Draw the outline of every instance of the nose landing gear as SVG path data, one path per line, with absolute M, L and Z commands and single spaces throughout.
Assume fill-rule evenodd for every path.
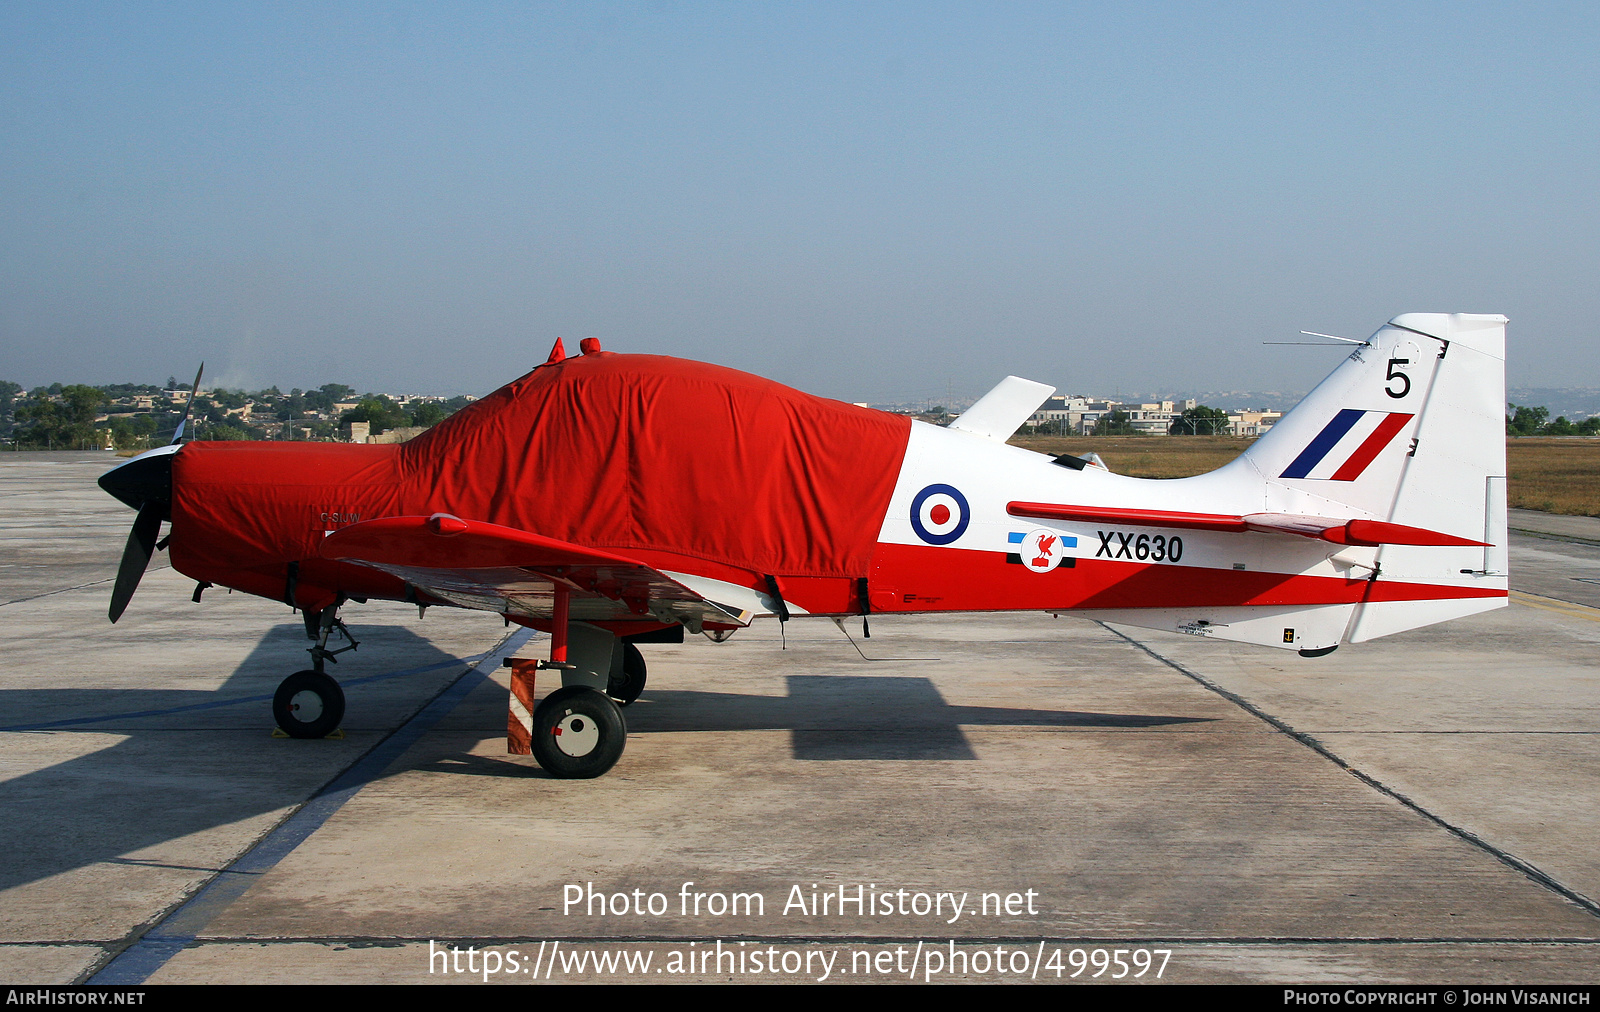
M 312 654 L 313 668 L 294 673 L 281 682 L 274 695 L 272 710 L 279 729 L 293 739 L 321 739 L 339 728 L 345 712 L 345 701 L 341 686 L 323 670 L 327 661 L 337 663 L 335 655 L 358 648 L 358 643 L 337 616 L 337 604 L 305 616 L 308 636 L 317 642 L 307 651 Z M 329 635 L 335 628 L 348 641 L 348 645 L 331 650 L 326 647 Z

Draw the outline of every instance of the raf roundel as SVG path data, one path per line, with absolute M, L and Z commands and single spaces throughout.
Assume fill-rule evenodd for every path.
M 946 484 L 932 484 L 922 489 L 913 499 L 910 509 L 910 522 L 917 536 L 925 542 L 934 545 L 948 545 L 959 539 L 966 530 L 970 520 L 970 511 L 966 498 L 957 488 Z

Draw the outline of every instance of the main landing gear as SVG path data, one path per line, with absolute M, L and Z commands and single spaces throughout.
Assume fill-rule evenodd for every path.
M 550 660 L 507 659 L 512 671 L 507 752 L 532 756 L 551 776 L 566 779 L 596 778 L 610 770 L 621 757 L 626 741 L 626 726 L 620 707 L 636 699 L 644 684 L 644 662 L 636 649 L 602 628 L 570 620 L 570 589 L 557 581 L 552 619 Z M 540 670 L 560 671 L 562 686 L 533 706 L 535 673 Z
M 295 672 L 281 682 L 274 695 L 272 707 L 277 726 L 292 739 L 315 739 L 325 737 L 339 727 L 345 713 L 345 699 L 339 684 L 324 671 L 326 661 L 337 663 L 335 655 L 357 648 L 358 644 L 337 616 L 337 604 L 315 612 L 305 612 L 307 635 L 317 642 L 307 651 L 312 654 L 313 669 Z M 348 641 L 349 645 L 331 650 L 326 647 L 329 635 L 335 628 Z

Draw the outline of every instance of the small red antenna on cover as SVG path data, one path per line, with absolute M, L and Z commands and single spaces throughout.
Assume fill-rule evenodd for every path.
M 552 364 L 562 362 L 567 357 L 564 348 L 562 339 L 558 336 L 554 344 L 545 364 Z

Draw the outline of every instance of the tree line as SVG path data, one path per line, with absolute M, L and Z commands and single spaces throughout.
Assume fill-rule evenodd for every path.
M 1553 421 L 1548 420 L 1549 412 L 1545 407 L 1520 406 L 1513 403 L 1508 405 L 1506 424 L 1507 436 L 1591 436 L 1600 435 L 1600 415 L 1588 417 L 1577 423 L 1570 422 L 1563 416 L 1559 416 Z
M 93 449 L 110 443 L 118 450 L 141 450 L 169 442 L 184 412 L 185 399 L 167 394 L 181 389 L 172 377 L 166 386 L 123 384 L 100 386 L 56 383 L 24 392 L 20 384 L 0 379 L 0 439 L 19 447 L 42 449 Z M 253 392 L 220 388 L 197 394 L 186 433 L 207 440 L 327 440 L 337 438 L 340 427 L 351 422 L 368 422 L 374 435 L 400 427 L 430 427 L 471 402 L 467 397 L 399 402 L 385 394 L 367 393 L 357 398 L 353 386 L 331 382 L 311 391 L 295 388 L 286 394 L 276 387 Z M 356 401 L 355 407 L 335 408 Z

